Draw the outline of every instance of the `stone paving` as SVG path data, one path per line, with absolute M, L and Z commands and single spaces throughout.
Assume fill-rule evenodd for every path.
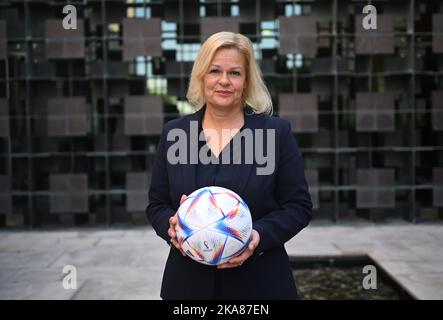
M 130 228 L 46 230 L 26 231 L 0 231 L 0 299 L 159 299 L 159 295 L 162 273 L 169 248 L 149 227 Z M 417 299 L 443 299 L 443 223 L 413 225 L 407 222 L 395 221 L 387 224 L 357 223 L 341 224 L 313 223 L 285 245 L 289 254 L 295 257 L 368 255 L 406 290 Z M 77 289 L 64 289 L 62 285 L 63 279 L 66 275 L 62 273 L 64 265 L 74 265 L 77 271 Z

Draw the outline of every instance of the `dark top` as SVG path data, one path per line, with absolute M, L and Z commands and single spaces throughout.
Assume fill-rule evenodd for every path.
M 197 189 L 209 186 L 215 186 L 227 188 L 231 188 L 231 184 L 235 176 L 235 172 L 233 162 L 233 137 L 224 147 L 218 156 L 218 157 L 213 153 L 205 141 L 207 139 L 199 141 L 199 151 L 202 147 L 211 160 L 209 164 L 198 162 L 196 170 L 196 181 Z M 214 292 L 212 297 L 208 296 L 207 298 L 216 299 L 223 299 L 223 293 L 219 291 L 220 286 L 219 284 L 222 279 L 220 271 L 214 268 L 213 272 L 214 274 Z M 199 121 L 198 134 L 204 136 L 202 124 L 204 116 L 204 112 L 202 112 Z M 237 134 L 242 131 L 244 125 Z
M 234 165 L 232 165 L 233 161 L 233 138 L 226 145 L 217 157 L 213 153 L 205 141 L 199 141 L 199 151 L 201 148 L 211 157 L 211 163 L 205 164 L 199 162 L 196 169 L 197 177 L 196 181 L 197 185 L 197 189 L 209 186 L 217 186 L 226 188 L 230 188 L 233 179 L 235 175 Z M 204 115 L 203 111 L 201 117 L 199 120 L 199 137 L 203 130 L 202 123 Z M 245 126 L 243 126 L 237 134 L 242 131 Z M 223 161 L 227 159 L 230 161 Z

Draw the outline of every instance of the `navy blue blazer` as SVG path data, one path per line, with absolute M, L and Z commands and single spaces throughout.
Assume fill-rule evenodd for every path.
M 275 129 L 275 171 L 268 175 L 257 175 L 257 163 L 231 164 L 236 166 L 236 178 L 232 182 L 231 189 L 242 197 L 248 205 L 252 215 L 253 227 L 260 234 L 260 242 L 253 255 L 240 267 L 219 270 L 215 267 L 202 264 L 182 255 L 172 244 L 163 275 L 161 294 L 162 299 L 297 299 L 297 292 L 288 257 L 283 244 L 307 226 L 312 217 L 312 203 L 304 173 L 304 166 L 302 157 L 288 121 L 280 118 L 267 115 L 250 113 L 251 109 L 248 106 L 245 110 L 245 121 L 244 128 L 257 129 Z M 177 211 L 182 193 L 188 195 L 196 189 L 196 164 L 170 164 L 167 160 L 167 150 L 175 141 L 166 141 L 167 134 L 171 129 L 181 128 L 190 136 L 190 121 L 200 119 L 204 108 L 195 113 L 166 123 L 160 139 L 152 172 L 151 184 L 149 192 L 149 204 L 146 209 L 147 217 L 157 234 L 170 244 L 170 238 L 167 233 L 169 226 L 169 219 Z

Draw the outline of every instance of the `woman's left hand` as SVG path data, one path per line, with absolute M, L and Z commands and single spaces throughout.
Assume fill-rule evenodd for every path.
M 242 254 L 231 259 L 227 262 L 217 266 L 218 269 L 232 268 L 241 266 L 245 260 L 246 261 L 253 254 L 255 249 L 258 245 L 260 241 L 260 237 L 259 233 L 255 230 L 253 228 L 251 235 L 251 240 L 248 245 L 248 247 L 244 250 Z

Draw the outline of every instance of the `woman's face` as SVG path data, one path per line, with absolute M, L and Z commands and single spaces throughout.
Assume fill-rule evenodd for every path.
M 206 103 L 212 106 L 227 108 L 241 106 L 243 91 L 246 84 L 246 74 L 244 56 L 236 48 L 220 48 L 215 54 L 207 72 L 204 77 L 204 91 Z

